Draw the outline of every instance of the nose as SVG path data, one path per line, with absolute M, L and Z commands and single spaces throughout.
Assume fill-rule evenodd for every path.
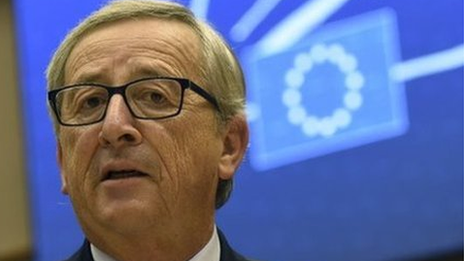
M 133 146 L 141 143 L 142 139 L 142 135 L 136 127 L 135 124 L 135 120 L 121 95 L 114 95 L 110 100 L 107 108 L 105 117 L 102 122 L 102 127 L 98 139 L 100 144 L 104 147 L 111 147 L 115 149 L 119 149 L 125 146 Z

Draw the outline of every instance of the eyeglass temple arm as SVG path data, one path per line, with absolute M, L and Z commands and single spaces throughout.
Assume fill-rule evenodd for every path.
M 211 95 L 203 89 L 194 83 L 192 82 L 190 82 L 190 89 L 191 89 L 198 94 L 211 103 L 212 103 L 217 110 L 220 111 L 219 105 L 216 99 Z

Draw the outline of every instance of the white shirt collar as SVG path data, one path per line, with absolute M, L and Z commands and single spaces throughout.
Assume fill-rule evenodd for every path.
M 216 226 L 214 227 L 212 236 L 208 243 L 193 257 L 188 261 L 219 261 L 220 259 L 220 244 Z
M 220 244 L 218 235 L 216 227 L 213 229 L 213 233 L 208 243 L 193 257 L 189 261 L 220 261 Z M 91 243 L 91 253 L 94 261 L 116 261 L 116 260 L 100 250 Z

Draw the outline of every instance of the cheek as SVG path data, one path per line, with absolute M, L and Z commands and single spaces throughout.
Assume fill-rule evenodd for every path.
M 171 160 L 172 167 L 180 178 L 189 183 L 188 186 L 195 186 L 201 184 L 210 183 L 215 178 L 217 167 L 217 163 L 219 159 L 220 139 L 214 131 L 212 126 L 208 126 L 200 121 L 190 125 L 196 127 L 188 127 L 186 126 L 174 128 L 169 131 L 171 141 L 173 145 L 169 153 Z
M 86 175 L 91 167 L 91 161 L 98 145 L 97 135 L 94 131 L 82 128 L 76 129 L 66 131 L 62 131 L 60 138 L 60 144 L 62 152 L 62 171 L 68 183 L 68 188 L 75 189 L 82 189 L 82 184 L 75 186 L 71 183 L 84 183 Z

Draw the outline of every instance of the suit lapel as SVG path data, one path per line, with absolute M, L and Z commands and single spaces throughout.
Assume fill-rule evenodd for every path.
M 68 259 L 64 260 L 67 261 L 94 261 L 92 257 L 90 249 L 90 245 L 88 241 L 86 240 L 85 239 L 84 243 L 78 251 Z
M 218 229 L 218 233 L 220 242 L 221 252 L 220 257 L 220 261 L 251 261 L 247 259 L 246 259 L 242 256 L 233 250 L 228 243 L 223 233 Z

